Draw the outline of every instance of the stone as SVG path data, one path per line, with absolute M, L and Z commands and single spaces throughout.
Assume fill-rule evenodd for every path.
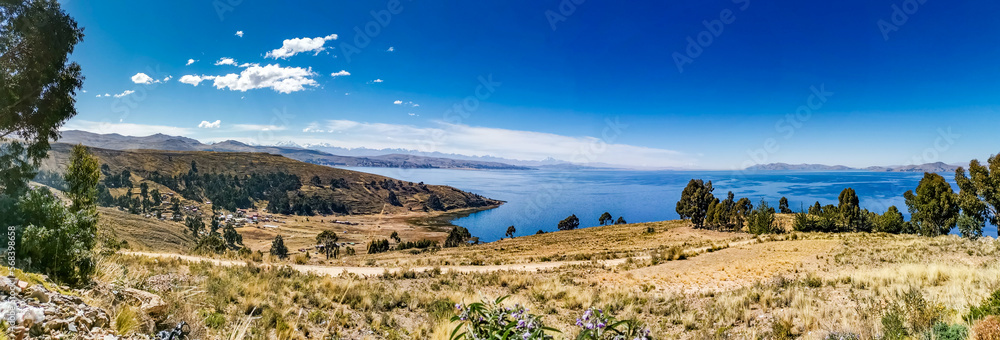
M 28 298 L 33 298 L 37 300 L 41 303 L 50 303 L 50 297 L 48 293 L 44 289 L 40 289 L 36 287 L 33 287 L 28 294 Z

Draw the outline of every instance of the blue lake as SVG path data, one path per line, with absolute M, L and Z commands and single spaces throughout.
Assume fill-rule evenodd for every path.
M 915 189 L 924 173 L 850 172 L 772 172 L 750 173 L 727 171 L 631 171 L 609 170 L 554 171 L 544 170 L 522 171 L 368 168 L 347 168 L 354 170 L 387 176 L 407 181 L 446 185 L 508 202 L 498 208 L 480 212 L 454 220 L 454 224 L 468 228 L 472 234 L 487 242 L 502 238 L 508 226 L 514 225 L 518 235 L 535 234 L 538 230 L 555 231 L 558 222 L 573 213 L 581 219 L 581 227 L 598 226 L 598 217 L 607 210 L 616 219 L 621 215 L 629 223 L 678 219 L 675 206 L 683 189 L 691 178 L 712 180 L 717 198 L 724 199 L 729 190 L 738 197 L 749 197 L 756 206 L 762 198 L 775 207 L 782 196 L 787 197 L 792 210 L 806 209 L 818 200 L 821 204 L 836 204 L 839 193 L 849 186 L 856 191 L 864 208 L 880 213 L 894 205 L 909 218 L 902 194 L 906 191 Z M 996 226 L 987 226 L 983 235 L 997 237 Z M 942 173 L 955 188 L 952 173 Z

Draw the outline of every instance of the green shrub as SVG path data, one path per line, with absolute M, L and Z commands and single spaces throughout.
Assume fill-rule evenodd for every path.
M 465 339 L 511 339 L 515 338 L 524 339 L 553 339 L 545 332 L 559 332 L 553 328 L 545 327 L 540 316 L 529 314 L 525 308 L 516 304 L 513 309 L 504 308 L 501 304 L 508 297 L 502 297 L 492 302 L 479 302 L 464 306 L 460 304 L 456 305 L 460 315 L 453 316 L 450 321 L 459 323 L 451 334 L 450 340 Z
M 978 306 L 972 306 L 968 314 L 963 318 L 968 324 L 972 324 L 976 321 L 990 315 L 1000 315 L 1000 289 L 991 294 L 991 296 L 983 300 L 983 302 Z
M 948 326 L 950 325 L 943 323 L 937 323 L 930 332 L 925 334 L 925 339 L 946 340 L 965 340 L 968 336 L 968 330 L 965 326 L 957 324 Z
M 905 339 L 908 333 L 905 324 L 902 310 L 898 306 L 894 306 L 882 316 L 881 322 L 883 329 L 883 338 L 887 340 L 900 340 Z

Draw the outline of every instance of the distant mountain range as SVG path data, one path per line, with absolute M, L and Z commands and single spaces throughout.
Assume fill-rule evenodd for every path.
M 774 163 L 750 166 L 745 169 L 745 171 L 862 171 L 885 172 L 929 172 L 934 173 L 953 172 L 961 165 L 953 165 L 940 162 L 917 165 L 893 166 L 875 166 L 863 168 L 855 168 L 839 165 L 801 164 Z
M 516 170 L 531 170 L 532 167 L 480 160 L 469 160 L 401 154 L 388 154 L 364 156 L 351 156 L 337 155 L 322 151 L 293 146 L 255 146 L 231 140 L 213 144 L 205 144 L 191 138 L 158 134 L 142 137 L 125 136 L 118 134 L 98 134 L 76 130 L 62 131 L 62 136 L 57 142 L 72 144 L 81 144 L 92 147 L 115 150 L 136 150 L 199 151 L 236 152 L 256 152 L 274 154 L 309 163 L 331 166 L 414 168 L 465 169 Z

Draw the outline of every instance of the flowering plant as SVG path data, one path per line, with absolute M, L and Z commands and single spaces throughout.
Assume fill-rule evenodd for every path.
M 576 321 L 576 325 L 581 329 L 577 337 L 578 340 L 652 340 L 649 329 L 644 327 L 641 323 L 635 320 L 616 320 L 614 317 L 604 313 L 601 309 L 590 308 Z
M 492 302 L 478 302 L 467 305 L 457 304 L 458 315 L 452 317 L 451 322 L 461 322 L 452 332 L 450 339 L 454 340 L 465 339 L 495 339 L 499 340 L 516 339 L 526 340 L 533 339 L 552 339 L 545 331 L 558 333 L 557 330 L 544 326 L 539 316 L 528 313 L 528 309 L 515 303 L 514 307 L 501 307 L 502 302 L 508 297 L 504 296 Z

